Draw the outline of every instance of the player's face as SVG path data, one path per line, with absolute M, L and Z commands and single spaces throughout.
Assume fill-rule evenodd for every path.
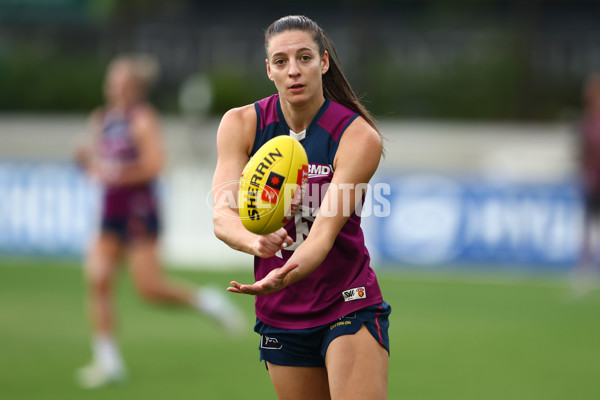
M 298 103 L 323 100 L 322 75 L 329 69 L 329 59 L 326 51 L 322 57 L 319 53 L 318 45 L 313 39 L 310 33 L 298 30 L 292 30 L 280 33 L 272 37 L 268 44 L 268 56 L 266 63 L 268 76 L 274 82 L 280 96 L 289 102 Z
M 139 88 L 131 67 L 129 64 L 123 62 L 114 64 L 109 68 L 105 82 L 105 96 L 107 101 L 113 105 L 122 106 L 126 106 L 138 100 L 139 94 Z

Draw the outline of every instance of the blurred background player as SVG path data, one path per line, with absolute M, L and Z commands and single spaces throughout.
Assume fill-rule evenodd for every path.
M 584 226 L 581 258 L 575 272 L 573 281 L 575 290 L 580 294 L 585 294 L 595 286 L 598 274 L 598 269 L 600 265 L 600 74 L 593 74 L 584 82 L 583 91 L 584 109 L 580 129 L 579 156 L 582 190 L 584 202 Z
M 164 166 L 164 154 L 158 113 L 145 99 L 147 91 L 158 76 L 158 65 L 155 59 L 146 55 L 132 55 L 115 58 L 108 67 L 104 86 L 105 104 L 91 113 L 90 122 L 93 138 L 90 146 L 78 148 L 76 155 L 77 161 L 104 188 L 100 231 L 90 247 L 86 265 L 86 272 L 93 337 L 93 363 L 78 370 L 77 379 L 83 387 L 95 387 L 125 379 L 126 370 L 115 340 L 115 314 L 112 298 L 116 270 L 122 256 L 126 256 L 133 280 L 141 296 L 148 301 L 194 307 L 219 321 L 228 330 L 237 332 L 242 329 L 243 321 L 239 311 L 220 291 L 207 287 L 197 289 L 172 284 L 166 281 L 161 271 L 158 241 L 160 230 L 159 204 L 155 191 L 155 181 Z

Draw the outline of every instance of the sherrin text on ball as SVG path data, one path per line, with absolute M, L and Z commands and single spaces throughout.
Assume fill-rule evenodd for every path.
M 306 152 L 301 144 L 295 139 L 289 136 L 277 136 L 264 144 L 252 157 L 243 170 L 238 193 L 239 214 L 245 228 L 254 233 L 261 234 L 266 234 L 274 232 L 284 226 L 292 219 L 299 208 L 308 182 L 308 160 Z

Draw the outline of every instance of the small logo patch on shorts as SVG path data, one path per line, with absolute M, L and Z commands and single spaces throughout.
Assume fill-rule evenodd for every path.
M 342 292 L 343 297 L 345 302 L 357 300 L 366 299 L 366 291 L 365 287 L 359 287 L 357 288 L 349 289 Z
M 261 335 L 261 348 L 266 349 L 273 349 L 278 350 L 282 348 L 282 346 L 279 342 L 277 338 L 272 337 L 265 335 Z

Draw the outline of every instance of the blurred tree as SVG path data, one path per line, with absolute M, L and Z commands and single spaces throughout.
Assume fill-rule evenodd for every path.
M 530 3 L 513 0 L 466 0 L 449 2 L 441 0 L 331 0 L 327 1 L 267 0 L 259 4 L 238 0 L 229 0 L 226 5 L 185 0 L 162 1 L 158 0 L 0 0 L 0 110 L 83 110 L 100 99 L 101 71 L 112 56 L 120 52 L 150 52 L 159 56 L 164 73 L 154 95 L 157 106 L 177 112 L 180 84 L 196 74 L 206 75 L 215 91 L 211 110 L 216 113 L 273 90 L 264 74 L 262 31 L 273 19 L 285 14 L 303 12 L 320 22 L 336 43 L 346 73 L 358 93 L 363 93 L 373 112 L 382 116 L 434 118 L 523 119 L 552 119 L 579 105 L 578 87 L 583 77 L 600 68 L 600 52 L 596 45 L 600 15 L 600 2 L 534 0 Z M 231 82 L 244 82 L 240 87 Z

